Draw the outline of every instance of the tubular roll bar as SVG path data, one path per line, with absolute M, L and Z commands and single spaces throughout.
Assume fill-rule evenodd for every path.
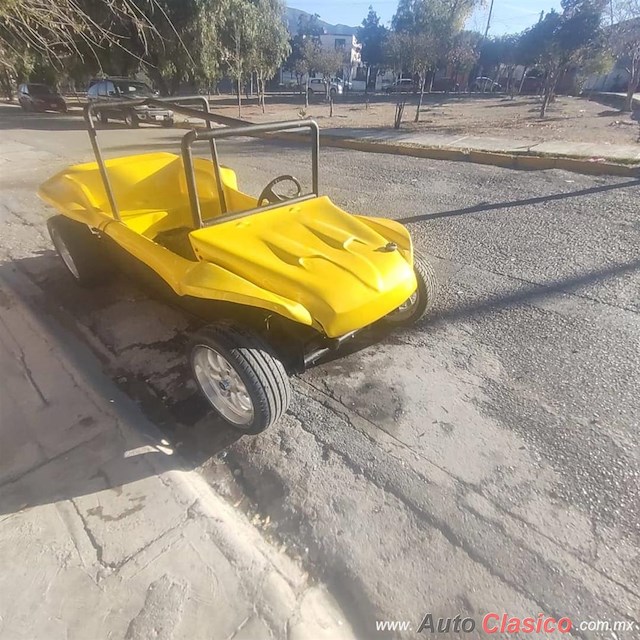
M 205 120 L 208 131 L 191 130 L 183 137 L 181 145 L 182 155 L 194 228 L 199 229 L 206 226 L 202 218 L 202 213 L 198 196 L 191 145 L 198 141 L 208 141 L 210 148 L 219 195 L 222 215 L 209 224 L 216 224 L 280 206 L 280 203 L 241 213 L 233 214 L 228 213 L 217 149 L 216 140 L 244 136 L 259 137 L 263 134 L 279 132 L 291 132 L 309 129 L 312 137 L 312 175 L 313 193 L 286 202 L 293 204 L 304 201 L 314 196 L 319 196 L 319 156 L 320 136 L 318 124 L 313 121 L 293 121 L 244 126 L 214 130 L 211 122 L 220 122 L 224 119 L 211 113 L 208 99 L 203 96 L 191 96 L 178 98 L 150 98 L 103 103 L 97 101 L 84 106 L 84 115 L 91 143 L 114 219 L 121 222 L 121 216 L 103 156 L 98 141 L 94 118 L 96 112 L 105 107 L 109 109 L 128 108 L 139 106 L 149 106 L 169 109 L 185 116 Z M 196 103 L 202 105 L 202 110 L 185 107 L 184 103 Z
M 141 106 L 153 106 L 170 109 L 187 116 L 201 119 L 206 121 L 207 129 L 211 130 L 211 124 L 220 118 L 211 115 L 208 100 L 203 96 L 190 96 L 179 98 L 178 103 L 169 98 L 147 98 L 135 100 L 127 100 L 104 103 L 98 102 L 90 103 L 84 107 L 84 118 L 87 125 L 90 140 L 103 182 L 113 217 L 116 221 L 121 221 L 120 213 L 100 147 L 97 140 L 97 133 L 93 116 L 101 107 L 114 108 L 123 108 Z M 202 105 L 202 110 L 192 109 L 181 105 L 185 103 L 197 103 Z M 213 155 L 213 144 L 211 150 Z
M 216 141 L 222 139 L 247 136 L 258 137 L 264 134 L 279 132 L 291 132 L 309 129 L 312 135 L 312 194 L 286 201 L 291 204 L 306 200 L 313 196 L 319 196 L 319 156 L 320 136 L 318 124 L 313 121 L 288 121 L 284 122 L 244 126 L 236 128 L 228 128 L 203 132 L 195 130 L 191 130 L 183 137 L 181 147 L 194 227 L 197 229 L 225 222 L 258 212 L 281 206 L 281 203 L 235 214 L 228 214 L 217 149 Z M 216 181 L 220 197 L 221 215 L 209 224 L 203 222 L 200 204 L 198 197 L 192 153 L 192 144 L 198 141 L 209 141 L 212 147 L 213 161 Z

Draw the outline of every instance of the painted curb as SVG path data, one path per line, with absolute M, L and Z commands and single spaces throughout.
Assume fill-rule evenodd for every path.
M 555 155 L 539 154 L 517 154 L 445 147 L 431 147 L 405 144 L 383 143 L 358 139 L 346 138 L 324 134 L 320 139 L 327 146 L 373 153 L 383 153 L 430 159 L 469 162 L 519 170 L 538 170 L 559 169 L 589 175 L 608 175 L 624 177 L 640 177 L 640 164 L 626 164 Z

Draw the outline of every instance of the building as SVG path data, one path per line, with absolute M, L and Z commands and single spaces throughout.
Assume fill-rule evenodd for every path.
M 357 28 L 344 25 L 333 25 L 319 20 L 318 25 L 325 31 L 319 37 L 321 45 L 325 50 L 343 50 L 345 55 L 342 69 L 336 69 L 335 75 L 346 81 L 350 81 L 356 77 L 357 69 L 362 66 L 361 51 L 361 46 L 356 37 Z M 293 36 L 297 31 L 297 26 L 301 15 L 308 16 L 309 14 L 300 10 L 288 8 L 285 17 L 289 31 Z M 280 73 L 281 84 L 286 85 L 297 84 L 297 79 L 294 73 L 287 71 L 283 68 Z
M 320 43 L 323 49 L 332 50 L 340 50 L 344 51 L 344 60 L 342 69 L 336 69 L 335 76 L 349 82 L 356 77 L 357 69 L 362 66 L 361 51 L 361 46 L 358 42 L 354 33 L 350 35 L 325 33 L 319 36 Z M 296 84 L 297 79 L 294 73 L 281 68 L 280 77 L 281 84 L 285 85 Z

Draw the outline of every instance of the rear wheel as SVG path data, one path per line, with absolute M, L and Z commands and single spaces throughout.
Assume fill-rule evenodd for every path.
M 230 427 L 244 434 L 253 435 L 260 433 L 279 420 L 288 408 L 291 398 L 291 389 L 289 379 L 282 363 L 258 336 L 248 331 L 226 326 L 215 326 L 211 325 L 193 338 L 190 349 L 190 362 L 195 379 L 200 389 L 212 407 Z
M 389 325 L 409 325 L 417 322 L 427 315 L 432 308 L 437 294 L 437 281 L 435 273 L 430 263 L 422 256 L 416 253 L 414 256 L 414 270 L 418 286 L 415 293 L 397 309 L 384 318 Z
M 168 119 L 170 120 L 165 120 L 162 122 L 162 126 L 166 128 L 170 128 L 174 126 L 174 120 L 172 119 Z
M 101 123 L 101 124 L 106 125 L 108 124 L 108 117 L 106 112 L 102 111 L 100 112 L 99 113 L 99 119 Z
M 135 113 L 133 112 L 127 112 L 125 116 L 125 121 L 126 125 L 130 128 L 137 128 L 139 125 L 139 121 Z
M 51 218 L 47 221 L 47 225 L 53 245 L 68 271 L 77 283 L 83 286 L 90 286 L 106 282 L 112 273 L 113 269 L 101 240 L 85 225 L 59 215 Z

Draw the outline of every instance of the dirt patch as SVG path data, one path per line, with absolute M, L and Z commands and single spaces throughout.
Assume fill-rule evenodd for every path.
M 550 106 L 546 119 L 539 119 L 540 99 L 531 96 L 511 98 L 502 96 L 492 97 L 465 95 L 460 96 L 439 94 L 426 96 L 418 124 L 413 122 L 417 100 L 415 96 L 408 96 L 402 130 L 448 134 L 511 138 L 539 142 L 551 141 L 594 142 L 613 144 L 635 144 L 640 140 L 640 127 L 635 115 L 621 112 L 594 101 L 583 98 L 561 96 Z M 298 96 L 267 99 L 266 114 L 262 113 L 255 100 L 251 100 L 244 106 L 242 117 L 255 122 L 264 122 L 312 117 L 324 128 L 356 128 L 392 129 L 396 102 L 396 97 L 369 96 L 368 106 L 365 96 L 339 97 L 334 104 L 334 116 L 329 118 L 329 105 L 319 98 L 314 98 L 308 109 L 304 108 L 303 99 Z M 237 106 L 229 99 L 212 97 L 212 110 L 230 117 L 238 117 Z

